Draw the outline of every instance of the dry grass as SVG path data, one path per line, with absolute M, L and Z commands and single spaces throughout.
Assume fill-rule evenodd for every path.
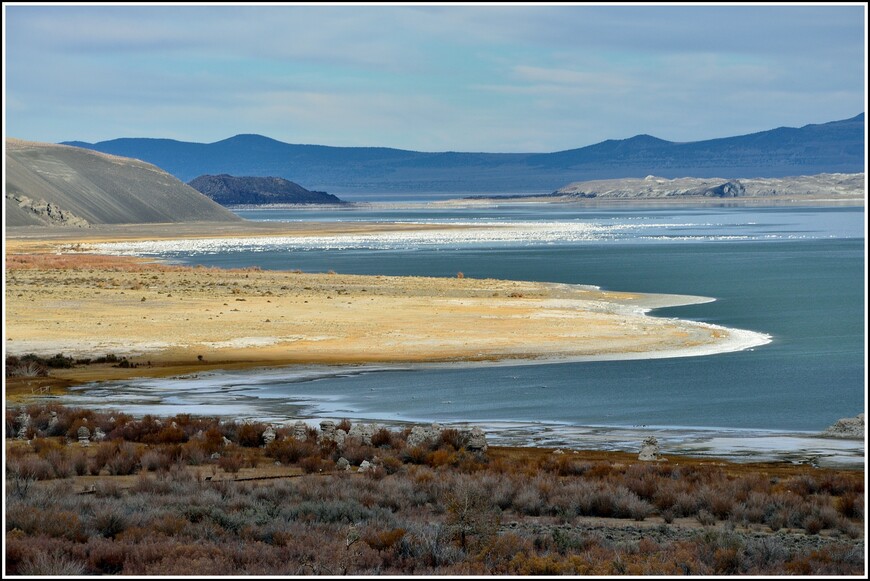
M 7 573 L 23 573 L 33 566 L 84 567 L 88 574 L 189 574 L 184 555 L 199 555 L 203 569 L 216 574 L 510 574 L 859 574 L 863 568 L 864 474 L 787 464 L 734 464 L 674 457 L 667 463 L 641 463 L 629 454 L 583 451 L 558 456 L 545 449 L 491 448 L 487 454 L 469 453 L 452 433 L 428 449 L 406 447 L 407 430 L 379 435 L 380 447 L 354 443 L 341 449 L 329 442 L 296 441 L 287 427 L 278 429 L 275 443 L 259 448 L 258 426 L 185 415 L 162 419 L 50 406 L 30 406 L 33 442 L 7 441 Z M 66 438 L 82 425 L 100 426 L 108 440 L 84 448 Z M 344 456 L 354 465 L 369 460 L 375 468 L 363 473 L 338 470 L 337 461 Z M 19 429 L 17 412 L 7 412 L 7 434 Z M 54 561 L 37 561 L 40 554 L 51 555 Z

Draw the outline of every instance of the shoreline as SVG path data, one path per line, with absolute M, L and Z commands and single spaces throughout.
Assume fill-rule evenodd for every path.
M 442 302 L 437 305 L 446 312 L 473 313 L 472 318 L 459 325 L 448 326 L 444 336 L 449 337 L 456 334 L 456 329 L 475 328 L 497 318 L 492 310 L 486 311 L 496 303 L 507 308 L 511 314 L 505 321 L 519 315 L 523 323 L 519 328 L 526 332 L 528 321 L 537 321 L 547 327 L 568 322 L 577 325 L 576 315 L 581 311 L 592 318 L 588 321 L 602 321 L 599 317 L 625 317 L 614 325 L 601 327 L 605 332 L 602 336 L 613 342 L 609 350 L 599 347 L 596 352 L 579 354 L 559 350 L 558 344 L 573 336 L 569 327 L 562 327 L 569 332 L 554 343 L 553 337 L 539 336 L 541 352 L 529 352 L 527 341 L 522 341 L 519 349 L 503 349 L 497 353 L 477 350 L 447 350 L 433 356 L 432 346 L 423 341 L 414 353 L 393 349 L 389 358 L 383 357 L 384 350 L 374 349 L 376 356 L 359 351 L 314 350 L 301 355 L 297 350 L 288 355 L 288 345 L 294 348 L 305 341 L 297 338 L 289 342 L 279 340 L 288 336 L 270 332 L 275 327 L 256 324 L 257 333 L 239 333 L 225 337 L 215 335 L 199 342 L 200 348 L 182 345 L 174 349 L 167 348 L 165 336 L 174 337 L 186 327 L 195 325 L 181 325 L 177 319 L 167 335 L 165 331 L 161 339 L 148 341 L 141 337 L 139 346 L 152 348 L 134 356 L 138 362 L 150 357 L 157 365 L 128 369 L 100 366 L 58 371 L 45 381 L 64 384 L 72 389 L 66 393 L 73 394 L 88 382 L 145 377 L 157 378 L 206 373 L 210 374 L 240 370 L 262 369 L 267 370 L 295 368 L 306 365 L 328 365 L 340 371 L 363 365 L 461 366 L 494 365 L 506 366 L 547 364 L 574 361 L 592 361 L 695 356 L 703 356 L 751 349 L 772 342 L 772 336 L 754 331 L 727 328 L 707 323 L 660 317 L 648 314 L 655 309 L 711 302 L 713 298 L 683 295 L 655 295 L 608 291 L 589 285 L 572 285 L 476 279 L 424 279 L 420 277 L 398 277 L 358 276 L 327 274 L 310 275 L 283 271 L 261 271 L 257 269 L 223 269 L 174 266 L 154 259 L 98 256 L 85 254 L 56 256 L 49 254 L 59 245 L 94 239 L 82 236 L 78 231 L 79 239 L 69 233 L 46 239 L 13 238 L 13 249 L 7 248 L 7 260 L 13 251 L 30 252 L 47 260 L 78 260 L 84 262 L 67 270 L 47 271 L 57 273 L 57 279 L 71 273 L 80 278 L 84 277 L 83 272 L 88 271 L 90 275 L 120 281 L 117 285 L 108 284 L 98 288 L 103 297 L 91 303 L 83 303 L 77 297 L 77 317 L 64 319 L 64 313 L 69 313 L 69 296 L 54 295 L 54 308 L 61 308 L 58 321 L 76 322 L 83 316 L 82 305 L 98 308 L 103 321 L 109 321 L 117 330 L 119 323 L 148 325 L 140 320 L 155 309 L 171 308 L 172 289 L 163 287 L 178 282 L 176 278 L 195 276 L 200 279 L 217 278 L 209 284 L 229 290 L 233 283 L 237 287 L 251 286 L 254 290 L 241 290 L 237 292 L 221 292 L 213 296 L 209 295 L 210 291 L 200 289 L 189 295 L 179 293 L 175 298 L 193 301 L 184 306 L 210 307 L 204 311 L 214 314 L 210 309 L 241 307 L 251 307 L 250 311 L 261 316 L 279 300 L 277 293 L 265 294 L 262 289 L 274 291 L 277 284 L 289 284 L 287 277 L 298 277 L 292 286 L 297 304 L 303 295 L 312 300 L 312 293 L 302 293 L 302 285 L 312 285 L 318 302 L 312 308 L 334 309 L 336 304 L 325 302 L 333 299 L 348 298 L 355 302 L 363 297 L 358 290 L 384 290 L 377 284 L 398 284 L 387 294 L 371 322 L 377 321 L 384 309 L 395 309 L 396 304 L 403 304 L 426 315 L 421 322 L 428 332 L 431 322 L 430 312 L 433 298 L 437 295 Z M 837 456 L 838 441 L 794 432 L 778 432 L 773 435 L 760 434 L 759 430 L 751 431 L 753 437 L 730 437 L 728 429 L 699 430 L 705 433 L 689 441 L 680 427 L 655 427 L 643 430 L 616 426 L 553 426 L 532 422 L 483 422 L 482 426 L 492 424 L 494 442 L 498 445 L 516 443 L 538 447 L 554 444 L 587 446 L 592 441 L 593 449 L 614 450 L 626 450 L 629 445 L 637 447 L 645 434 L 664 438 L 663 454 L 684 454 L 697 457 L 724 457 L 732 461 L 752 462 L 761 457 L 779 461 L 825 462 Z M 138 347 L 127 337 L 109 334 L 109 338 L 115 337 L 115 343 L 103 341 L 83 349 L 83 338 L 104 336 L 105 326 L 99 335 L 87 332 L 80 336 L 70 336 L 67 343 L 59 342 L 39 333 L 29 339 L 7 341 L 7 352 L 10 345 L 21 346 L 14 351 L 19 355 L 31 351 L 39 351 L 47 355 L 65 351 L 65 346 L 75 346 L 80 353 L 102 355 L 123 348 Z M 658 330 L 665 329 L 676 330 L 677 334 L 657 344 L 646 341 L 644 346 L 626 350 L 625 342 L 619 343 L 618 337 L 626 334 L 626 323 L 641 341 L 659 336 Z M 129 240 L 143 240 L 144 234 L 135 231 L 123 233 L 119 231 L 114 235 L 102 231 L 97 238 L 101 241 L 124 239 Z M 321 226 L 347 234 L 348 224 L 308 224 L 307 235 L 319 235 Z M 372 232 L 394 232 L 397 224 L 365 224 L 357 230 Z M 214 232 L 207 232 L 198 226 L 187 232 L 189 238 L 214 238 Z M 405 226 L 413 232 L 444 228 L 443 224 L 434 225 L 414 224 Z M 819 451 L 809 454 L 796 453 L 795 449 L 810 447 L 810 443 L 829 444 L 825 446 L 815 446 Z M 790 444 L 792 449 L 771 451 L 765 442 L 771 443 Z M 860 466 L 863 470 L 863 443 L 854 443 L 844 446 L 855 453 L 859 444 L 861 448 Z M 493 329 L 489 338 L 503 338 L 505 328 Z M 413 293 L 434 284 L 439 288 L 419 295 Z M 198 362 L 196 356 L 203 348 L 213 350 Z M 337 294 L 337 288 L 349 289 L 355 286 L 350 296 Z M 393 344 L 407 347 L 407 337 L 398 338 Z M 140 288 L 134 288 L 145 277 L 153 277 L 157 282 L 146 281 Z M 118 301 L 119 310 L 106 312 L 114 300 Z M 178 236 L 162 236 L 158 230 L 157 235 L 149 238 L 178 239 Z M 71 395 L 68 405 L 76 405 L 76 395 Z M 856 467 L 859 462 L 848 459 L 845 464 Z M 717 455 L 716 450 L 730 450 L 725 456 Z M 321 337 L 314 337 L 311 345 L 325 340 Z M 58 287 L 65 291 L 71 289 L 61 282 Z M 116 403 L 115 408 L 124 408 L 124 401 Z M 364 334 L 356 338 L 364 341 L 370 338 Z M 7 287 L 7 299 L 19 300 L 9 296 L 11 288 Z M 283 230 L 288 224 L 281 224 L 275 231 Z M 418 300 L 409 302 L 408 292 Z M 197 322 L 206 323 L 204 314 Z M 421 423 L 408 419 L 402 423 Z M 339 320 L 334 318 L 328 323 L 335 324 Z M 27 269 L 14 271 L 20 275 Z M 9 313 L 21 311 L 10 308 Z M 86 285 L 74 288 L 85 290 Z M 482 344 L 490 344 L 490 340 L 484 340 Z M 58 401 L 53 396 L 47 401 Z M 10 403 L 9 390 L 6 403 Z M 244 237 L 240 234 L 229 238 Z M 39 290 L 50 292 L 47 287 Z M 40 289 L 38 284 L 30 287 Z M 654 321 L 653 326 L 644 326 Z M 240 298 L 243 302 L 234 304 Z M 481 312 L 486 314 L 481 320 Z
M 692 321 L 648 315 L 651 309 L 709 302 L 707 297 L 604 291 L 591 286 L 464 278 L 394 277 L 303 273 L 299 271 L 265 271 L 257 268 L 225 269 L 180 266 L 147 259 L 85 254 L 17 254 L 7 253 L 7 353 L 20 356 L 27 354 L 95 357 L 111 353 L 164 367 L 238 364 L 244 366 L 307 364 L 405 363 L 507 360 L 514 363 L 525 361 L 573 361 L 678 357 L 736 351 L 766 344 L 772 340 L 768 335 Z M 62 377 L 76 381 L 76 371 L 68 371 Z M 97 379 L 90 370 L 86 379 Z
M 164 417 L 187 413 L 288 426 L 300 419 L 314 428 L 320 421 L 349 419 L 355 423 L 371 423 L 394 427 L 431 424 L 435 421 L 444 427 L 465 428 L 476 426 L 483 428 L 491 445 L 503 446 L 636 453 L 646 437 L 656 436 L 664 458 L 669 455 L 724 460 L 737 463 L 758 462 L 782 462 L 861 471 L 865 467 L 864 438 L 832 438 L 820 431 L 704 426 L 657 425 L 580 425 L 564 422 L 482 419 L 455 419 L 393 415 L 388 412 L 352 410 L 355 402 L 346 395 L 304 395 L 307 390 L 279 397 L 260 389 L 279 380 L 305 385 L 317 380 L 344 376 L 418 369 L 459 368 L 476 365 L 471 363 L 425 363 L 409 365 L 345 365 L 272 367 L 231 371 L 209 370 L 161 379 L 119 382 L 97 382 L 75 386 L 63 397 L 35 398 L 34 403 L 58 403 L 69 406 L 121 411 L 139 417 L 149 414 Z M 506 367 L 510 362 L 499 361 L 486 364 Z M 107 403 L 113 397 L 122 401 Z

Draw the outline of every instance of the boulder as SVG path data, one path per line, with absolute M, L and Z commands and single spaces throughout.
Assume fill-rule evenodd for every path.
M 642 461 L 656 461 L 660 459 L 660 450 L 658 442 L 654 436 L 650 436 L 644 440 L 639 453 L 638 459 Z
M 302 441 L 307 441 L 308 431 L 307 425 L 303 421 L 299 420 L 293 424 L 293 436 L 295 440 Z
M 485 432 L 478 426 L 474 426 L 470 431 L 466 447 L 469 451 L 482 452 L 486 452 L 488 448 Z
M 330 442 L 335 441 L 336 427 L 336 423 L 331 420 L 325 420 L 320 423 L 320 432 L 316 441 L 320 444 L 326 442 Z
M 354 423 L 347 434 L 348 437 L 355 440 L 364 445 L 371 445 L 372 441 L 372 437 L 375 431 L 375 426 L 371 424 Z
M 436 444 L 440 440 L 443 429 L 440 425 L 436 423 L 428 427 L 418 426 L 413 427 L 407 439 L 407 445 L 412 447 L 429 446 Z
M 264 431 L 262 435 L 262 438 L 266 446 L 272 443 L 276 438 L 276 433 L 272 426 L 268 426 Z

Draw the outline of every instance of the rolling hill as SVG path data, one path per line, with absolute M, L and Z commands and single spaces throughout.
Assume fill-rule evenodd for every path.
M 166 172 L 148 163 L 70 146 L 26 141 L 9 138 L 6 142 L 6 226 L 70 226 L 85 227 L 98 224 L 111 224 L 236 221 L 240 218 Z

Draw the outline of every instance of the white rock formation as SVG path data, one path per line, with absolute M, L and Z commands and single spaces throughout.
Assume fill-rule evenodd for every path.
M 660 450 L 658 442 L 654 436 L 650 436 L 644 440 L 639 454 L 638 459 L 642 461 L 656 461 L 660 459 Z
M 865 432 L 865 423 L 864 414 L 862 413 L 853 418 L 843 418 L 838 420 L 823 433 L 824 436 L 849 439 L 863 439 Z

